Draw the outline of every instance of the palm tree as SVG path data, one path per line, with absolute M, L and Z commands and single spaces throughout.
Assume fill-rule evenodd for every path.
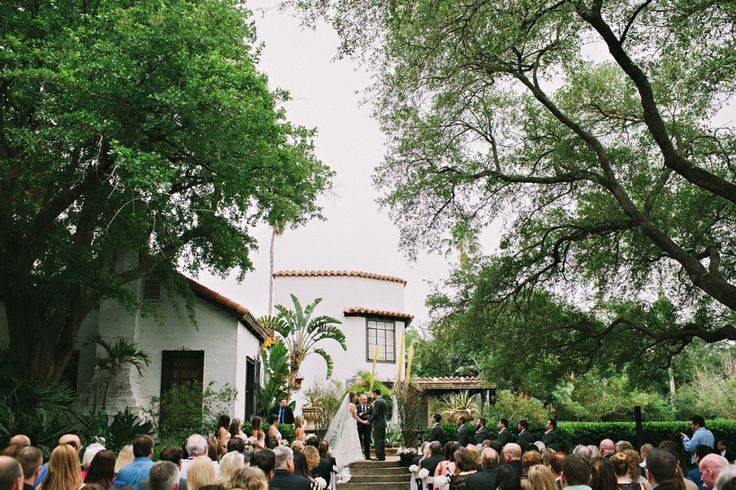
M 454 251 L 458 251 L 459 260 L 461 267 L 466 267 L 470 257 L 475 255 L 478 251 L 480 247 L 477 231 L 470 227 L 468 223 L 462 222 L 452 228 L 450 237 L 442 240 L 442 243 L 447 249 L 445 257 Z
M 104 411 L 106 408 L 107 399 L 112 380 L 122 368 L 127 365 L 131 365 L 136 368 L 139 375 L 142 375 L 143 369 L 151 364 L 151 359 L 149 354 L 139 349 L 135 341 L 125 338 L 119 338 L 113 344 L 98 334 L 89 338 L 87 344 L 93 344 L 102 348 L 106 356 L 98 358 L 96 362 L 101 371 L 107 371 L 108 375 L 107 382 L 103 398 L 102 405 Z M 95 404 L 97 398 L 95 395 Z
M 348 350 L 344 333 L 336 326 L 342 322 L 332 317 L 324 315 L 312 317 L 313 312 L 323 298 L 318 298 L 312 303 L 303 308 L 296 296 L 291 294 L 293 309 L 287 308 L 280 304 L 275 307 L 278 312 L 276 316 L 265 317 L 260 319 L 261 323 L 275 331 L 281 338 L 281 342 L 286 346 L 289 356 L 289 367 L 288 388 L 289 394 L 294 387 L 298 371 L 304 359 L 313 354 L 321 356 L 327 365 L 327 377 L 331 377 L 333 370 L 333 361 L 331 357 L 322 347 L 318 347 L 319 343 L 325 340 L 335 340 L 344 350 Z

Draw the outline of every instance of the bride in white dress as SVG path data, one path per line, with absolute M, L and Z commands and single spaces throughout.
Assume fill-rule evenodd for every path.
M 332 454 L 336 461 L 340 483 L 350 480 L 350 473 L 347 465 L 363 460 L 364 457 L 357 429 L 357 423 L 368 423 L 357 416 L 357 409 L 353 401 L 356 395 L 351 392 L 346 395 L 341 405 L 331 423 L 324 439 L 329 443 Z

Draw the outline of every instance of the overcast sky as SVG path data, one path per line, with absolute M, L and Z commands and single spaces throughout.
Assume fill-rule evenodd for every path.
M 286 107 L 289 119 L 304 126 L 317 128 L 316 155 L 336 172 L 333 192 L 321 199 L 326 221 L 311 222 L 296 230 L 289 230 L 277 240 L 275 269 L 352 269 L 400 276 L 408 281 L 405 293 L 405 310 L 415 315 L 417 325 L 426 319 L 425 297 L 431 289 L 430 284 L 448 276 L 448 262 L 443 255 L 420 254 L 416 262 L 410 262 L 398 247 L 399 235 L 397 228 L 375 202 L 379 192 L 372 186 L 371 175 L 374 167 L 382 161 L 384 150 L 384 139 L 361 93 L 370 82 L 369 74 L 350 60 L 334 60 L 339 40 L 330 26 L 320 25 L 316 30 L 304 29 L 290 12 L 279 12 L 274 1 L 258 0 L 247 3 L 254 13 L 259 39 L 265 43 L 260 68 L 269 76 L 271 86 L 286 89 L 291 93 L 292 100 Z M 250 308 L 257 315 L 265 314 L 267 308 L 269 227 L 256 230 L 261 252 L 254 258 L 255 270 L 240 284 L 232 277 L 225 280 L 202 273 L 199 279 L 210 287 Z

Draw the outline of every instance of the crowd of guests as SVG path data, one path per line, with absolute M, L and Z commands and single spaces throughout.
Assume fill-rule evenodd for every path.
M 556 421 L 549 420 L 543 437 L 536 441 L 529 432 L 527 422 L 523 420 L 518 423 L 519 435 L 514 443 L 508 429 L 509 423 L 506 419 L 499 420 L 497 433 L 491 439 L 491 432 L 483 418 L 477 420 L 477 430 L 470 430 L 461 417 L 455 440 L 445 442 L 439 416 L 435 414 L 429 440 L 423 444 L 411 468 L 411 488 L 446 490 L 646 490 L 736 490 L 736 467 L 733 456 L 725 440 L 716 441 L 702 417 L 694 417 L 691 423 L 692 435 L 680 434 L 681 441 L 667 440 L 660 442 L 656 448 L 651 444 L 644 444 L 637 450 L 627 441 L 602 440 L 598 445 L 577 445 L 569 454 L 559 450 L 561 440 L 556 428 Z
M 148 435 L 137 435 L 132 444 L 124 446 L 117 454 L 97 442 L 84 446 L 76 434 L 63 435 L 45 463 L 41 450 L 25 435 L 14 435 L 0 455 L 0 490 L 265 490 L 269 489 L 294 490 L 319 490 L 334 486 L 335 460 L 330 456 L 328 443 L 304 432 L 299 416 L 294 421 L 296 428 L 293 441 L 285 441 L 278 429 L 279 419 L 283 417 L 283 410 L 280 418 L 279 414 L 270 415 L 268 429 L 263 431 L 260 417 L 253 418 L 251 434 L 244 434 L 240 420 L 222 416 L 213 435 L 192 434 L 181 447 L 170 445 L 161 448 L 154 463 L 154 440 Z

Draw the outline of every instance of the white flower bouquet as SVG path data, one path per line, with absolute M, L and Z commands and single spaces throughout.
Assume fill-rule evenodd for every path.
M 421 479 L 423 479 L 429 476 L 429 472 L 428 469 L 424 468 L 423 468 L 418 471 L 418 477 Z
M 410 466 L 408 468 L 411 473 L 418 473 L 419 471 L 419 466 L 415 464 Z
M 449 478 L 445 475 L 441 475 L 434 478 L 434 485 L 438 487 L 441 487 L 449 484 Z
M 314 481 L 315 482 L 318 489 L 322 490 L 326 488 L 327 487 L 327 483 L 326 480 L 320 477 L 316 477 Z

